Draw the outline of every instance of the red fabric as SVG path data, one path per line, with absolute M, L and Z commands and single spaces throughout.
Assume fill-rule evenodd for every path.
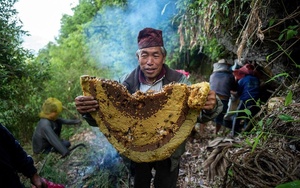
M 239 80 L 244 77 L 246 77 L 244 76 L 249 74 L 253 75 L 254 73 L 254 66 L 250 64 L 245 64 L 244 66 L 239 69 L 233 71 L 233 73 L 237 80 Z
M 188 78 L 189 78 L 189 74 L 191 73 L 184 71 L 186 70 L 177 70 L 175 71 L 179 72 L 183 74 Z
M 138 39 L 138 47 L 139 49 L 151 47 L 164 46 L 163 43 L 162 32 L 161 30 L 157 30 L 152 28 L 145 28 L 139 32 Z
M 65 188 L 65 186 L 61 184 L 57 184 L 50 181 L 44 178 L 43 177 L 43 181 L 47 184 L 48 188 Z

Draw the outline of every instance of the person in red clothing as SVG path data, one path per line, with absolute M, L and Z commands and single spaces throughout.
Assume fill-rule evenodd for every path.
M 60 139 L 60 135 L 63 123 L 64 124 L 70 125 L 74 124 L 78 124 L 82 122 L 78 119 L 73 120 L 60 118 L 58 117 L 62 110 L 62 102 L 55 98 L 48 98 L 44 103 L 41 111 L 39 115 L 40 119 L 38 123 L 32 138 L 32 144 L 34 153 L 38 154 L 41 153 L 48 153 L 53 149 L 58 152 L 64 157 L 68 155 L 70 151 L 68 149 L 71 145 L 69 141 Z

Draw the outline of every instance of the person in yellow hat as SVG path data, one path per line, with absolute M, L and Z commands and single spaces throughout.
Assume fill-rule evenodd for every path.
M 62 102 L 55 98 L 48 98 L 44 103 L 41 110 L 39 114 L 40 119 L 34 132 L 32 139 L 33 152 L 37 154 L 42 153 L 47 153 L 53 150 L 59 152 L 63 157 L 69 154 L 69 148 L 71 144 L 68 140 L 64 140 L 60 139 L 60 135 L 63 124 L 72 125 L 81 123 L 81 120 L 77 119 L 67 119 L 59 118 L 59 116 L 62 111 Z

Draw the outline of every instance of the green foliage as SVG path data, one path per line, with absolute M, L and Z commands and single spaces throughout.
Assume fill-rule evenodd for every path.
M 19 25 L 20 24 L 19 20 L 15 17 L 17 13 L 13 7 L 14 1 L 5 0 L 1 1 L 0 8 L 0 47 L 1 45 L 0 52 L 0 72 L 1 88 L 0 95 L 2 100 L 8 100 L 11 95 L 16 95 L 15 90 L 12 89 L 13 86 L 11 84 L 15 80 L 27 75 L 29 73 L 27 70 L 25 60 L 29 56 L 28 52 L 21 48 L 21 40 L 20 42 L 19 37 L 27 33 L 22 30 Z
M 269 22 L 269 27 L 273 26 L 276 20 L 275 18 L 271 18 Z
M 258 145 L 261 140 L 261 138 L 264 134 L 262 131 L 258 136 L 254 138 L 254 143 L 253 143 L 251 152 L 253 152 Z
M 285 104 L 283 105 L 287 106 L 291 104 L 293 100 L 293 94 L 291 90 L 290 90 L 287 95 L 285 99 Z
M 294 118 L 289 115 L 285 114 L 279 114 L 278 117 L 280 120 L 288 122 L 293 121 L 294 121 Z
M 33 60 L 33 55 L 21 47 L 22 43 L 20 39 L 22 35 L 26 35 L 26 32 L 22 30 L 22 24 L 17 18 L 17 13 L 13 6 L 16 1 L 2 0 L 0 6 L 0 76 L 1 84 L 0 97 L 1 101 L 0 112 L 0 120 L 15 136 L 20 141 L 27 140 L 25 141 L 31 140 L 31 136 L 34 128 L 34 122 L 36 122 L 38 107 L 39 97 L 35 94 L 39 92 L 42 81 L 46 74 L 42 71 L 44 66 L 40 64 L 36 64 Z
M 267 79 L 266 83 L 276 80 L 277 78 L 284 77 L 286 78 L 290 76 L 289 75 L 288 73 L 281 73 L 279 74 L 278 74 L 274 76 L 268 80 Z
M 82 0 L 79 5 L 73 8 L 74 13 L 72 16 L 68 15 L 63 15 L 61 22 L 60 37 L 59 35 L 58 43 L 61 43 L 62 38 L 63 39 L 68 38 L 69 34 L 73 33 L 74 32 L 78 32 L 82 26 L 90 22 L 95 15 L 99 9 L 96 5 L 95 7 L 96 2 L 88 0 Z
M 296 180 L 288 183 L 281 184 L 276 186 L 276 188 L 296 188 L 300 187 L 300 180 Z
M 203 52 L 206 54 L 210 54 L 210 58 L 215 62 L 222 58 L 226 58 L 226 51 L 224 47 L 225 46 L 220 45 L 217 40 L 218 39 L 214 38 L 211 40 L 207 41 L 206 47 L 204 48 Z
M 94 187 L 105 188 L 124 187 L 130 187 L 128 184 L 128 182 L 126 182 L 119 180 L 117 176 L 121 176 L 116 173 L 113 173 L 109 170 L 103 169 L 98 171 L 92 176 L 92 180 L 88 183 L 88 187 Z M 123 166 L 119 166 L 120 169 L 118 169 L 119 173 L 123 171 L 123 173 L 125 172 L 124 169 L 125 167 Z
M 38 168 L 38 172 L 43 178 L 47 178 L 46 179 L 56 183 L 65 184 L 67 183 L 67 172 L 62 168 L 58 168 L 62 166 L 64 166 L 63 165 L 65 161 L 59 157 L 58 158 L 58 154 L 52 152 L 48 154 L 39 154 L 42 155 L 42 160 L 39 162 L 43 165 Z
M 75 33 L 69 34 L 69 37 L 63 40 L 59 46 L 51 45 L 47 54 L 49 57 L 49 64 L 52 64 L 49 68 L 49 73 L 50 79 L 44 81 L 44 85 L 47 86 L 44 90 L 45 94 L 46 94 L 45 99 L 49 97 L 55 97 L 62 101 L 64 106 L 74 101 L 75 97 L 80 94 L 80 86 L 79 82 L 81 74 L 90 74 L 82 70 L 90 63 L 88 59 L 84 52 L 85 52 L 82 35 L 78 31 Z M 69 106 L 66 107 L 69 108 Z
M 122 7 L 126 5 L 127 1 L 125 0 L 108 0 L 104 1 L 100 0 L 95 0 L 96 6 L 97 4 L 98 9 L 102 9 L 101 8 L 109 5 L 110 6 L 118 6 Z
M 281 32 L 278 39 L 280 41 L 284 40 L 287 41 L 297 36 L 299 27 L 299 25 L 293 25 L 295 26 L 289 25 L 291 26 L 287 26 L 289 27 L 285 29 L 281 31 Z
M 245 22 L 250 10 L 248 5 L 252 1 L 246 0 L 240 1 L 232 0 L 220 1 L 216 0 L 212 1 L 208 0 L 198 0 L 194 1 L 190 0 L 179 0 L 177 2 L 178 14 L 174 18 L 174 22 L 179 23 L 181 27 L 179 28 L 179 32 L 181 35 L 181 48 L 192 48 L 195 46 L 199 46 L 204 48 L 204 53 L 210 57 L 214 60 L 216 60 L 225 52 L 226 54 L 225 47 L 224 49 L 218 40 L 217 42 L 217 38 L 224 35 L 229 32 L 236 35 L 238 31 L 235 27 L 240 27 L 240 24 Z
M 278 117 L 280 120 L 287 122 L 300 122 L 300 119 L 296 119 L 291 116 L 287 114 L 279 114 Z

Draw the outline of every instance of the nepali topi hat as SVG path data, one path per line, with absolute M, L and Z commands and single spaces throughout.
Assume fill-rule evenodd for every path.
M 162 32 L 161 30 L 157 30 L 152 28 L 145 28 L 139 32 L 137 40 L 138 40 L 138 47 L 139 49 L 151 47 L 164 46 L 163 43 Z

